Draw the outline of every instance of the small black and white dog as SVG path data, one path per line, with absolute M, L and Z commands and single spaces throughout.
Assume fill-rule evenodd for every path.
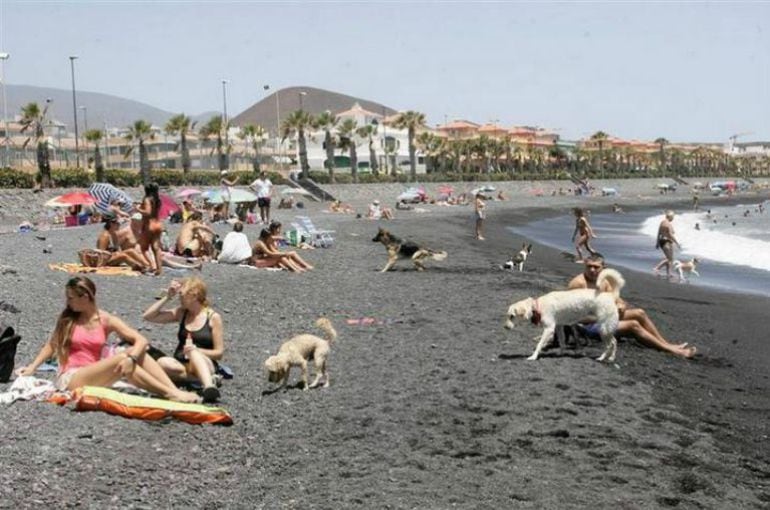
M 517 253 L 511 257 L 511 259 L 504 264 L 501 268 L 511 270 L 516 269 L 521 272 L 523 269 L 524 262 L 526 261 L 532 250 L 532 245 L 524 243 L 521 250 Z

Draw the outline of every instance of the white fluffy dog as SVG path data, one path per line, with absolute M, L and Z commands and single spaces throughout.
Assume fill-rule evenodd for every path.
M 693 274 L 697 276 L 700 276 L 697 270 L 697 266 L 699 263 L 699 259 L 693 258 L 688 261 L 675 260 L 673 264 L 673 269 L 679 272 L 679 282 L 686 282 L 689 280 L 685 277 L 685 273 Z
M 614 334 L 619 322 L 619 317 L 616 301 L 625 282 L 621 274 L 614 269 L 604 269 L 599 275 L 596 282 L 597 289 L 601 288 L 606 281 L 610 284 L 613 292 L 604 292 L 594 289 L 579 289 L 551 292 L 536 299 L 530 297 L 512 304 L 508 309 L 505 327 L 513 330 L 515 320 L 531 322 L 544 328 L 543 332 L 533 353 L 527 360 L 536 360 L 545 346 L 555 333 L 557 326 L 573 324 L 590 316 L 594 317 L 598 332 L 605 344 L 605 349 L 598 361 L 614 361 L 617 348 L 617 341 Z

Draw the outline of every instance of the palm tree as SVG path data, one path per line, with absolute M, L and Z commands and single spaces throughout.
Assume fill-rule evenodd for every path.
M 240 139 L 245 140 L 250 144 L 254 151 L 254 157 L 252 160 L 252 166 L 255 174 L 260 174 L 260 152 L 261 148 L 266 142 L 268 134 L 266 129 L 261 126 L 252 124 L 244 125 L 238 135 Z
M 374 136 L 377 131 L 377 126 L 369 124 L 358 128 L 357 135 L 368 140 L 369 160 L 370 167 L 372 174 L 376 176 L 379 175 L 379 167 L 378 165 L 376 151 L 374 147 Z
M 591 134 L 590 140 L 594 141 L 598 145 L 599 151 L 599 161 L 601 172 L 601 178 L 604 179 L 604 145 L 609 138 L 608 134 L 602 131 L 598 131 L 592 135 Z
M 101 130 L 95 129 L 91 129 L 85 132 L 84 136 L 86 140 L 93 143 L 94 147 L 94 163 L 96 182 L 104 182 L 104 167 L 99 144 L 102 139 L 104 134 Z
M 349 152 L 351 168 L 351 175 L 354 182 L 358 182 L 358 163 L 356 145 L 357 147 L 357 133 L 358 127 L 357 123 L 354 119 L 348 118 L 341 123 L 338 130 L 339 138 L 339 145 L 342 150 L 347 149 Z
M 338 123 L 337 117 L 328 110 L 315 117 L 312 128 L 324 131 L 324 146 L 326 153 L 326 158 L 324 165 L 327 169 L 331 183 L 334 183 L 334 176 L 335 160 L 334 156 L 335 144 L 335 140 L 332 133 Z
M 415 111 L 407 111 L 399 114 L 394 123 L 395 128 L 408 130 L 408 145 L 410 164 L 410 172 L 412 180 L 416 180 L 416 153 L 415 138 L 417 130 L 426 126 L 425 115 Z
M 188 132 L 195 129 L 196 122 L 192 122 L 192 119 L 183 113 L 171 117 L 166 124 L 164 129 L 167 134 L 174 136 L 179 135 L 180 139 L 178 146 L 181 158 L 181 163 L 184 179 L 186 182 L 191 166 L 191 160 L 187 143 L 187 136 Z
M 146 185 L 150 183 L 150 165 L 146 147 L 144 141 L 154 139 L 154 134 L 149 123 L 143 120 L 136 120 L 134 124 L 128 127 L 128 132 L 124 138 L 128 141 L 137 141 L 139 150 L 140 172 L 143 184 Z M 127 158 L 132 152 L 134 148 L 131 144 L 123 156 Z
M 29 135 L 23 145 L 24 149 L 34 139 L 36 146 L 36 157 L 39 174 L 39 181 L 43 187 L 51 186 L 50 156 L 49 152 L 48 141 L 44 131 L 48 106 L 41 110 L 37 103 L 31 102 L 21 108 L 22 118 L 20 122 L 22 126 L 21 133 L 29 131 Z
M 432 173 L 437 171 L 438 163 L 438 156 L 442 151 L 444 144 L 444 140 L 440 137 L 426 131 L 419 134 L 416 139 L 416 142 L 420 148 L 426 155 L 426 173 Z
M 658 145 L 659 149 L 659 156 L 660 162 L 659 162 L 661 177 L 663 177 L 665 173 L 666 162 L 665 147 L 670 143 L 667 139 L 663 137 L 659 137 L 653 142 Z
M 291 136 L 297 135 L 297 139 L 301 172 L 301 178 L 307 178 L 309 175 L 309 165 L 307 155 L 307 148 L 306 144 L 305 131 L 312 126 L 313 120 L 313 116 L 303 110 L 298 110 L 291 113 L 284 121 L 281 127 L 282 137 L 282 141 Z
M 203 140 L 209 140 L 212 136 L 216 136 L 216 146 L 211 152 L 212 155 L 215 150 L 218 157 L 218 167 L 220 171 L 227 169 L 227 155 L 229 152 L 229 147 L 225 148 L 223 135 L 225 127 L 222 117 L 223 116 L 217 115 L 211 117 L 209 121 L 199 129 L 199 134 Z

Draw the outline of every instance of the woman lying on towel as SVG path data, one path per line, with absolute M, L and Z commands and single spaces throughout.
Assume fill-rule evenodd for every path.
M 122 378 L 147 391 L 175 401 L 191 403 L 200 401 L 197 395 L 178 389 L 156 361 L 144 353 L 149 343 L 144 337 L 117 317 L 98 308 L 95 301 L 96 287 L 88 277 L 77 276 L 70 279 L 65 286 L 66 306 L 58 318 L 54 331 L 33 362 L 17 371 L 20 376 L 33 375 L 39 365 L 53 356 L 58 357 L 59 371 L 55 384 L 59 390 L 74 390 L 86 385 L 108 387 Z M 131 344 L 131 349 L 107 357 L 101 358 L 108 336 L 113 333 Z
M 158 363 L 172 379 L 180 381 L 198 380 L 203 386 L 203 402 L 208 403 L 219 401 L 220 393 L 214 382 L 214 375 L 216 371 L 216 360 L 221 360 L 224 350 L 222 317 L 209 307 L 206 284 L 199 278 L 191 277 L 180 282 L 173 280 L 162 298 L 145 310 L 143 318 L 150 322 L 163 324 L 168 323 L 178 323 L 177 344 L 173 357 L 167 356 L 159 358 Z M 164 308 L 167 302 L 179 293 L 180 305 L 170 310 Z

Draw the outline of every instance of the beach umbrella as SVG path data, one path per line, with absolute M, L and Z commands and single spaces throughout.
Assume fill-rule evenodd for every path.
M 165 194 L 158 194 L 161 201 L 161 205 L 159 213 L 159 219 L 164 219 L 169 216 L 180 210 L 179 206 L 169 195 Z
M 232 203 L 253 202 L 257 202 L 257 196 L 251 192 L 235 188 L 230 191 L 230 197 L 229 202 Z M 219 190 L 210 192 L 207 198 L 210 203 L 215 204 L 219 204 L 223 203 L 222 190 Z
M 178 192 L 176 195 L 177 198 L 187 198 L 191 196 L 198 195 L 204 193 L 200 190 L 192 188 L 187 188 Z
M 93 183 L 88 189 L 88 193 L 96 199 L 95 207 L 102 213 L 108 213 L 110 204 L 114 201 L 125 213 L 130 213 L 133 208 L 133 200 L 128 194 L 112 185 L 107 183 Z
M 91 205 L 95 204 L 97 200 L 87 192 L 72 192 L 54 198 L 45 203 L 45 207 L 68 207 L 78 205 Z
M 314 196 L 310 192 L 302 188 L 288 188 L 281 191 L 282 195 L 293 195 Z

